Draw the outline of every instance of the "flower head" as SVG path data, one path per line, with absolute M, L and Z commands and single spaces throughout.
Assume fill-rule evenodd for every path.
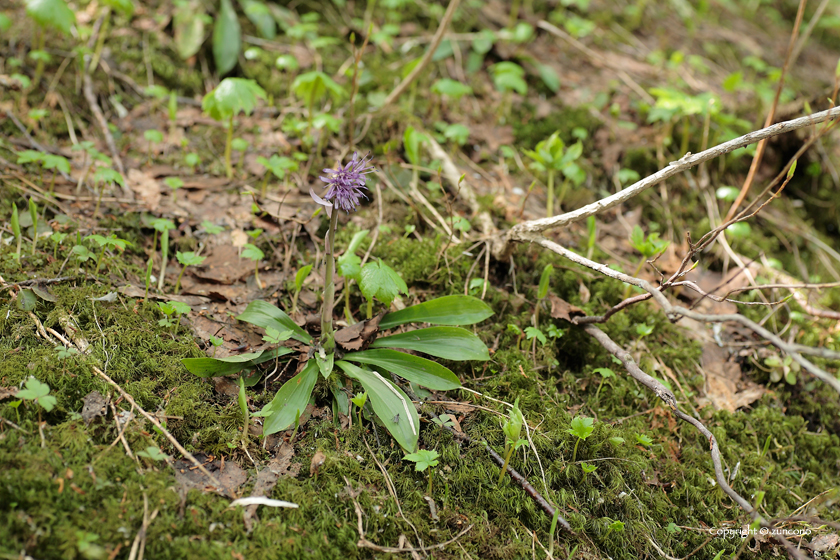
M 344 167 L 339 165 L 337 169 L 324 169 L 325 176 L 319 178 L 326 183 L 329 189 L 324 198 L 333 201 L 334 205 L 348 213 L 355 210 L 359 204 L 362 197 L 368 199 L 361 189 L 368 189 L 365 185 L 367 174 L 375 171 L 374 167 L 369 165 L 369 155 L 360 158 L 355 151 L 352 158 Z

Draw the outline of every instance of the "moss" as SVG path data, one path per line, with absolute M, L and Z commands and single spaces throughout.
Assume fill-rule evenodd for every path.
M 533 119 L 534 108 L 526 104 L 519 111 L 515 111 L 513 122 L 515 145 L 521 148 L 533 149 L 537 143 L 547 138 L 555 132 L 559 132 L 561 140 L 567 145 L 574 144 L 577 140 L 572 133 L 575 128 L 581 128 L 587 131 L 589 137 L 584 143 L 584 153 L 588 153 L 593 149 L 592 138 L 595 132 L 601 125 L 601 121 L 592 116 L 588 108 L 584 107 L 565 107 L 560 111 L 556 111 L 541 119 Z

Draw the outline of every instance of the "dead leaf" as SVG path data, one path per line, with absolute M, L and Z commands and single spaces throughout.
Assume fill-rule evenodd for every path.
M 4 400 L 4 399 L 13 397 L 18 393 L 18 389 L 14 387 L 10 387 L 0 386 L 0 400 Z
M 572 323 L 572 317 L 586 316 L 586 313 L 581 309 L 567 302 L 561 298 L 553 294 L 549 293 L 548 297 L 551 304 L 551 317 L 565 320 Z
M 378 330 L 378 325 L 385 313 L 384 311 L 371 319 L 358 322 L 351 326 L 340 329 L 335 333 L 335 341 L 344 349 L 350 351 L 357 351 L 368 345 L 374 339 Z
M 137 169 L 129 169 L 126 178 L 129 186 L 139 197 L 150 211 L 156 210 L 159 206 L 161 199 L 161 195 L 160 184 L 150 175 Z
M 174 463 L 176 479 L 184 496 L 189 489 L 197 489 L 203 491 L 213 491 L 223 496 L 234 497 L 238 488 L 247 481 L 247 473 L 234 462 L 225 462 L 223 466 L 220 460 L 213 461 L 205 454 L 199 453 L 194 456 L 210 473 L 214 475 L 221 485 L 220 489 L 214 487 L 210 481 L 202 472 L 198 470 L 192 462 L 184 459 L 179 459 Z
M 822 552 L 832 550 L 840 545 L 840 537 L 836 534 L 817 535 L 810 543 L 804 543 L 805 546 L 815 551 Z
M 237 397 L 239 393 L 239 384 L 231 378 L 225 377 L 213 377 L 212 380 L 214 388 L 218 394 L 228 397 Z
M 728 360 L 727 352 L 714 343 L 704 345 L 701 361 L 702 370 L 706 378 L 705 392 L 715 408 L 732 412 L 739 408 L 749 405 L 760 398 L 766 391 L 762 386 L 749 382 L 743 378 L 739 364 L 733 361 Z M 745 388 L 739 391 L 739 385 Z
M 252 497 L 269 497 L 280 476 L 291 476 L 296 477 L 300 469 L 300 463 L 292 465 L 291 461 L 295 455 L 293 446 L 285 441 L 278 448 L 274 458 L 258 473 L 255 485 L 251 493 Z M 254 505 L 245 508 L 243 515 L 245 527 L 249 533 L 252 529 L 258 506 Z
M 93 391 L 83 398 L 83 408 L 81 415 L 86 425 L 88 425 L 97 417 L 107 415 L 107 399 L 97 391 Z
M 321 465 L 325 462 L 326 456 L 320 448 L 313 456 L 311 460 L 310 467 L 310 476 L 316 476 Z
M 216 283 L 229 285 L 234 283 L 246 276 L 253 273 L 252 267 L 241 259 L 235 246 L 228 245 L 221 245 L 213 248 L 207 258 L 200 267 L 190 267 L 192 275 L 203 280 Z

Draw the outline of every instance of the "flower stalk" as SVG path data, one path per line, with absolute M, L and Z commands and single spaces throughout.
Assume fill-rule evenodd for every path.
M 330 354 L 333 350 L 335 345 L 332 319 L 335 300 L 335 284 L 334 280 L 335 272 L 335 261 L 334 248 L 335 232 L 338 220 L 338 211 L 333 207 L 330 218 L 330 223 L 325 242 L 325 278 L 324 299 L 321 318 L 322 348 L 326 354 Z

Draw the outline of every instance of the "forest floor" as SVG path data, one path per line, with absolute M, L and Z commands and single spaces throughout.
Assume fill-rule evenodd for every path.
M 743 538 L 753 519 L 719 487 L 712 464 L 711 441 L 629 374 L 622 363 L 570 319 L 570 314 L 599 315 L 640 290 L 530 244 L 515 244 L 511 257 L 499 260 L 491 241 L 516 223 L 546 217 L 546 175 L 527 153 L 556 131 L 569 155 L 556 173 L 555 215 L 613 194 L 684 156 L 763 127 L 778 85 L 799 3 L 790 0 L 681 2 L 677 0 L 524 2 L 513 29 L 507 29 L 510 3 L 462 1 L 430 63 L 399 99 L 386 99 L 432 42 L 446 4 L 384 0 L 367 13 L 361 4 L 316 0 L 270 11 L 274 37 L 240 13 L 242 45 L 230 76 L 253 79 L 268 93 L 252 112 L 234 117 L 231 177 L 224 164 L 227 125 L 201 110 L 202 97 L 219 83 L 211 38 L 185 61 L 178 54 L 189 33 L 210 37 L 200 1 L 183 5 L 139 3 L 131 15 L 97 2 L 75 4 L 76 36 L 46 32 L 46 47 L 37 50 L 39 31 L 22 6 L 7 9 L 0 56 L 0 339 L 0 558 L 439 558 L 600 558 L 770 558 L 788 554 L 761 529 Z M 235 319 L 255 299 L 274 303 L 307 329 L 318 323 L 324 282 L 324 240 L 329 221 L 308 192 L 323 194 L 322 169 L 345 164 L 355 152 L 370 153 L 377 172 L 368 176 L 368 198 L 356 213 L 341 215 L 335 244 L 340 255 L 356 233 L 368 229 L 357 254 L 393 267 L 408 286 L 391 310 L 453 293 L 484 299 L 495 314 L 471 329 L 487 344 L 492 358 L 485 362 L 442 361 L 459 377 L 464 389 L 416 392 L 421 448 L 438 452 L 438 464 L 419 473 L 377 419 L 347 414 L 320 383 L 295 428 L 264 436 L 258 412 L 295 373 L 295 367 L 258 366 L 243 395 L 236 377 L 197 377 L 181 365 L 184 358 L 235 356 L 263 346 L 263 333 Z M 612 315 L 600 328 L 714 434 L 728 483 L 806 557 L 840 557 L 840 403 L 837 392 L 740 324 L 670 321 L 654 301 L 642 301 Z M 754 285 L 840 282 L 840 141 L 831 131 L 801 155 L 783 194 L 701 253 L 686 279 L 730 302 L 700 297 L 688 288 L 668 291 L 669 299 L 707 314 L 740 313 L 791 343 L 840 351 L 840 288 L 750 290 Z M 756 153 L 754 144 L 674 177 L 607 211 L 546 235 L 587 258 L 653 283 L 677 270 L 690 245 L 723 221 Z M 840 47 L 840 8 L 813 1 L 804 11 L 796 62 L 788 66 L 775 122 L 830 108 Z M 506 447 L 502 424 L 516 399 L 527 423 L 527 443 L 512 455 L 511 464 L 533 487 L 528 491 L 501 470 L 482 441 L 501 455 Z M 749 201 L 788 164 L 814 127 L 770 139 Z M 339 281 L 335 319 L 364 319 L 367 303 L 356 286 Z M 313 69 L 326 73 L 338 89 L 305 94 L 292 83 Z M 296 508 L 230 506 L 233 499 L 256 495 L 292 502 Z M 637 247 L 670 241 L 653 266 Z M 370 22 L 374 30 L 354 81 L 354 60 Z M 552 519 L 537 494 L 570 524 L 551 533 Z M 575 419 L 593 419 L 591 435 L 573 436 Z M 191 251 L 207 259 L 184 270 L 178 259 Z M 819 356 L 812 361 L 836 376 L 839 363 Z M 280 155 L 287 170 L 273 174 L 264 163 Z

